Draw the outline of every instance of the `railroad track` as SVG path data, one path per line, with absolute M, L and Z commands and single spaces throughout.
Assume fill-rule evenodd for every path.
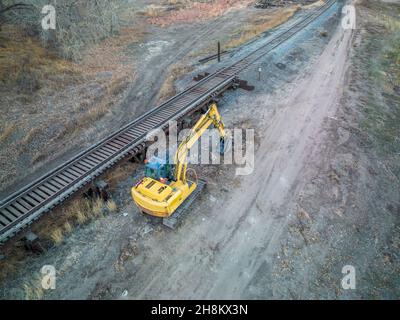
M 145 147 L 145 139 L 148 132 L 157 128 L 166 129 L 169 121 L 174 120 L 180 121 L 184 117 L 208 104 L 225 91 L 237 85 L 237 74 L 303 29 L 329 9 L 337 0 L 329 0 L 325 4 L 277 35 L 267 43 L 233 64 L 218 70 L 192 85 L 180 93 L 136 119 L 104 139 L 95 144 L 23 188 L 9 196 L 0 203 L 0 244 L 11 237 L 45 213 L 68 198 L 76 192 L 86 186 L 97 177 L 126 157 L 131 157 L 143 151 Z

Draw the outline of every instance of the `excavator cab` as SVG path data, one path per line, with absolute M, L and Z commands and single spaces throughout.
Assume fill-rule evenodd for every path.
M 155 180 L 165 179 L 170 180 L 173 178 L 173 166 L 170 162 L 168 155 L 167 155 L 166 159 L 154 156 L 150 158 L 151 159 L 147 161 L 145 165 L 145 176 L 151 178 Z

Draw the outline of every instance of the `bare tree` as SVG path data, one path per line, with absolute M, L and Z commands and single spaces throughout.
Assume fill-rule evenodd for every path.
M 105 38 L 118 32 L 120 25 L 118 12 L 125 1 L 117 0 L 25 0 L 0 0 L 0 26 L 6 22 L 21 26 L 25 29 L 28 34 L 37 36 L 42 42 L 45 47 L 55 49 L 62 57 L 74 60 L 78 60 L 83 56 L 83 52 L 86 46 L 100 41 Z M 51 3 L 56 9 L 56 30 L 43 30 L 41 27 L 41 21 L 42 17 L 41 10 L 43 6 Z
M 16 3 L 8 5 L 6 5 L 4 1 L 0 1 L 0 31 L 3 24 L 4 25 L 7 21 L 7 15 L 13 11 L 18 10 L 22 10 L 22 9 L 26 10 L 28 9 L 32 9 L 32 8 L 29 4 L 21 3 Z

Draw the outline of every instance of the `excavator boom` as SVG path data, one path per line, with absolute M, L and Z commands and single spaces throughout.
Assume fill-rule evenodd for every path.
M 192 147 L 200 138 L 203 134 L 209 127 L 212 124 L 218 129 L 222 142 L 225 137 L 225 132 L 224 125 L 216 105 L 214 102 L 210 107 L 205 114 L 203 114 L 189 133 L 180 144 L 176 152 L 174 161 L 176 165 L 175 176 L 175 180 L 179 180 L 186 181 L 187 157 L 189 151 Z

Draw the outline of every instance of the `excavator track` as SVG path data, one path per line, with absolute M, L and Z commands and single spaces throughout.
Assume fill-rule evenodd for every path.
M 192 193 L 179 207 L 171 216 L 167 218 L 163 218 L 163 225 L 164 225 L 173 230 L 174 230 L 178 227 L 191 205 L 198 196 L 199 196 L 206 185 L 206 181 L 201 179 L 199 179 L 197 183 L 197 187 L 196 188 Z

